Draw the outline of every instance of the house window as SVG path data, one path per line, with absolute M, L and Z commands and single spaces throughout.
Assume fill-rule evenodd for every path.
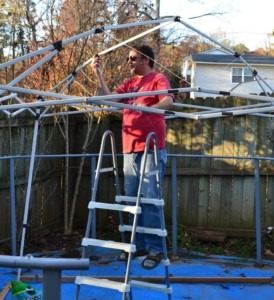
M 232 68 L 232 83 L 237 83 L 253 81 L 254 79 L 252 74 L 253 72 L 254 71 L 248 68 Z

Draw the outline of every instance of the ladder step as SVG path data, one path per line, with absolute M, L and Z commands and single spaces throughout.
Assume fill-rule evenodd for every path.
M 97 209 L 95 208 L 104 209 L 113 210 L 118 211 L 129 212 L 133 214 L 140 214 L 141 212 L 141 208 L 139 207 L 127 205 L 114 204 L 91 201 L 90 200 L 88 207 L 90 209 Z
M 96 239 L 87 238 L 83 238 L 82 242 L 82 246 L 95 246 L 114 249 L 121 250 L 123 250 L 129 253 L 137 252 L 136 251 L 136 245 L 132 244 L 119 242 L 102 240 Z
M 141 197 L 140 199 L 140 203 L 145 204 L 153 204 L 157 206 L 164 206 L 164 201 L 163 199 L 153 198 L 145 198 Z M 119 202 L 123 202 L 123 201 L 127 202 L 136 203 L 137 197 L 127 196 L 115 196 L 115 201 L 119 203 Z
M 113 171 L 116 169 L 114 167 L 111 167 L 107 168 L 101 168 L 99 171 L 99 173 L 104 173 Z M 95 172 L 98 173 L 98 171 Z
M 147 282 L 134 280 L 130 280 L 129 284 L 133 287 L 149 289 L 162 292 L 164 293 L 171 294 L 172 292 L 172 288 L 167 286 L 167 285 L 151 283 Z
M 159 174 L 159 170 L 153 170 L 155 171 L 151 171 L 149 172 L 144 174 L 145 176 L 146 177 L 147 177 Z
M 114 281 L 113 281 L 106 279 L 100 279 L 92 277 L 86 276 L 76 276 L 75 283 L 75 284 L 82 285 L 90 285 L 105 288 L 114 289 L 119 291 L 123 293 L 131 291 L 130 290 L 130 285 L 125 283 Z
M 142 227 L 137 226 L 136 228 L 136 232 L 141 233 L 154 234 L 162 237 L 166 237 L 167 236 L 167 232 L 164 228 L 164 230 L 156 228 Z M 132 230 L 132 226 L 128 225 L 119 225 L 119 231 L 122 232 L 128 231 L 131 232 Z

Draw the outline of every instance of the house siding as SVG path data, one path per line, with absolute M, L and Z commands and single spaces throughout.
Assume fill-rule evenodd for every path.
M 191 79 L 192 87 L 201 87 L 207 89 L 211 89 L 217 92 L 216 94 L 195 92 L 191 93 L 191 98 L 202 97 L 202 98 L 211 97 L 218 97 L 218 91 L 229 91 L 237 93 L 248 94 L 259 94 L 263 92 L 261 87 L 257 81 L 250 82 L 238 84 L 232 83 L 231 76 L 231 71 L 233 67 L 239 67 L 239 64 L 223 65 L 225 64 L 203 64 L 195 63 L 192 71 L 192 75 Z M 264 66 L 258 66 L 254 68 L 262 80 L 261 83 L 266 92 L 271 93 L 271 89 L 267 85 L 268 85 L 274 89 L 274 67 Z M 266 82 L 267 86 L 263 83 Z
M 227 90 L 228 84 L 230 82 L 231 82 L 230 72 L 227 72 L 223 65 L 200 65 L 202 64 L 196 66 L 195 72 L 192 72 L 193 76 L 192 81 L 193 86 L 197 86 L 218 91 L 223 90 Z M 199 97 L 214 97 L 218 96 L 217 94 L 197 93 L 195 92 L 193 95 L 194 98 Z
M 274 57 L 264 56 L 244 55 L 240 58 L 236 58 L 235 56 L 216 50 L 215 52 L 195 54 L 191 55 L 192 64 L 191 75 L 191 86 L 212 90 L 212 93 L 191 92 L 191 98 L 201 97 L 202 98 L 211 97 L 215 98 L 219 96 L 218 91 L 224 91 L 244 94 L 260 94 L 264 92 L 271 94 L 274 89 Z M 256 81 L 243 83 L 232 83 L 232 68 L 234 67 L 251 68 L 257 71 Z

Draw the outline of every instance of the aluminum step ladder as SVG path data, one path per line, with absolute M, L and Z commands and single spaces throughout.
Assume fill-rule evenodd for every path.
M 140 182 L 137 197 L 122 196 L 120 193 L 118 171 L 116 155 L 116 150 L 114 136 L 111 131 L 106 131 L 103 136 L 97 165 L 91 201 L 88 206 L 89 212 L 85 235 L 82 241 L 83 250 L 82 255 L 83 258 L 87 257 L 87 251 L 88 247 L 99 247 L 122 250 L 129 254 L 126 263 L 126 268 L 125 277 L 123 282 L 112 281 L 107 279 L 99 279 L 95 277 L 88 276 L 84 276 L 82 272 L 75 278 L 76 288 L 75 300 L 79 300 L 80 288 L 81 285 L 87 285 L 113 289 L 122 293 L 122 300 L 132 300 L 132 287 L 143 288 L 163 292 L 167 294 L 169 299 L 171 299 L 172 288 L 170 286 L 168 267 L 170 263 L 167 254 L 166 238 L 167 232 L 165 228 L 164 214 L 163 210 L 164 202 L 161 198 L 161 191 L 159 175 L 157 145 L 157 141 L 155 133 L 150 133 L 147 138 L 143 164 L 141 165 Z M 131 280 L 130 275 L 131 265 L 134 252 L 136 252 L 135 238 L 136 232 L 150 234 L 155 234 L 161 237 L 163 248 L 163 258 L 162 263 L 165 268 L 165 284 L 158 284 L 135 280 Z M 94 238 L 90 238 L 91 231 L 96 209 L 114 210 L 119 212 L 119 219 L 120 223 L 119 228 L 122 238 L 122 242 L 101 240 Z M 153 142 L 154 148 L 154 155 L 156 170 L 153 172 L 156 177 L 157 183 L 159 190 L 159 198 L 155 199 L 151 198 L 145 198 L 141 195 L 143 179 L 149 174 L 145 174 L 145 168 L 149 147 L 149 145 Z M 116 194 L 115 199 L 115 203 L 104 203 L 96 201 L 96 196 L 100 174 L 107 172 L 114 172 Z M 137 226 L 138 217 L 141 213 L 141 203 L 148 204 L 153 204 L 160 207 L 161 215 L 161 228 L 146 228 Z M 110 137 L 112 152 L 112 160 L 113 166 L 106 168 L 102 168 L 102 161 L 107 137 Z M 132 225 L 125 225 L 123 219 L 123 213 L 128 212 L 133 215 L 133 220 Z M 125 243 L 125 232 L 131 232 L 130 243 Z

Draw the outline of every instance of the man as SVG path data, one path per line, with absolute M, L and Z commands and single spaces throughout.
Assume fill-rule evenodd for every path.
M 123 111 L 122 134 L 122 139 L 124 159 L 124 188 L 126 196 L 137 196 L 139 184 L 140 171 L 147 137 L 150 132 L 155 132 L 157 137 L 160 177 L 161 183 L 163 179 L 167 158 L 165 146 L 166 128 L 165 120 L 163 115 L 124 108 Z M 170 83 L 164 75 L 153 71 L 154 61 L 154 54 L 152 48 L 146 45 L 141 45 L 131 48 L 127 61 L 132 77 L 116 88 L 115 93 L 119 93 L 118 94 L 170 89 Z M 161 237 L 150 234 L 136 233 L 135 243 L 137 250 L 134 257 L 143 255 L 147 255 L 143 261 L 142 266 L 147 269 L 155 268 L 161 260 L 163 251 Z M 173 95 L 156 95 L 154 96 L 145 96 L 127 99 L 122 99 L 123 103 L 167 110 L 172 108 L 173 102 Z M 160 212 L 159 207 L 149 204 L 142 204 L 142 214 L 138 216 L 138 226 L 157 228 L 161 228 L 160 219 Z M 91 65 L 93 70 L 98 79 L 100 88 L 102 94 L 107 95 L 111 93 L 104 80 L 101 70 L 101 59 L 98 55 L 94 55 Z M 156 176 L 149 176 L 149 180 L 144 180 L 142 188 L 142 195 L 146 198 L 158 198 L 158 189 L 156 183 Z M 145 173 L 155 169 L 154 156 L 153 151 L 149 151 L 147 158 Z M 121 253 L 120 260 L 127 258 L 126 253 Z

